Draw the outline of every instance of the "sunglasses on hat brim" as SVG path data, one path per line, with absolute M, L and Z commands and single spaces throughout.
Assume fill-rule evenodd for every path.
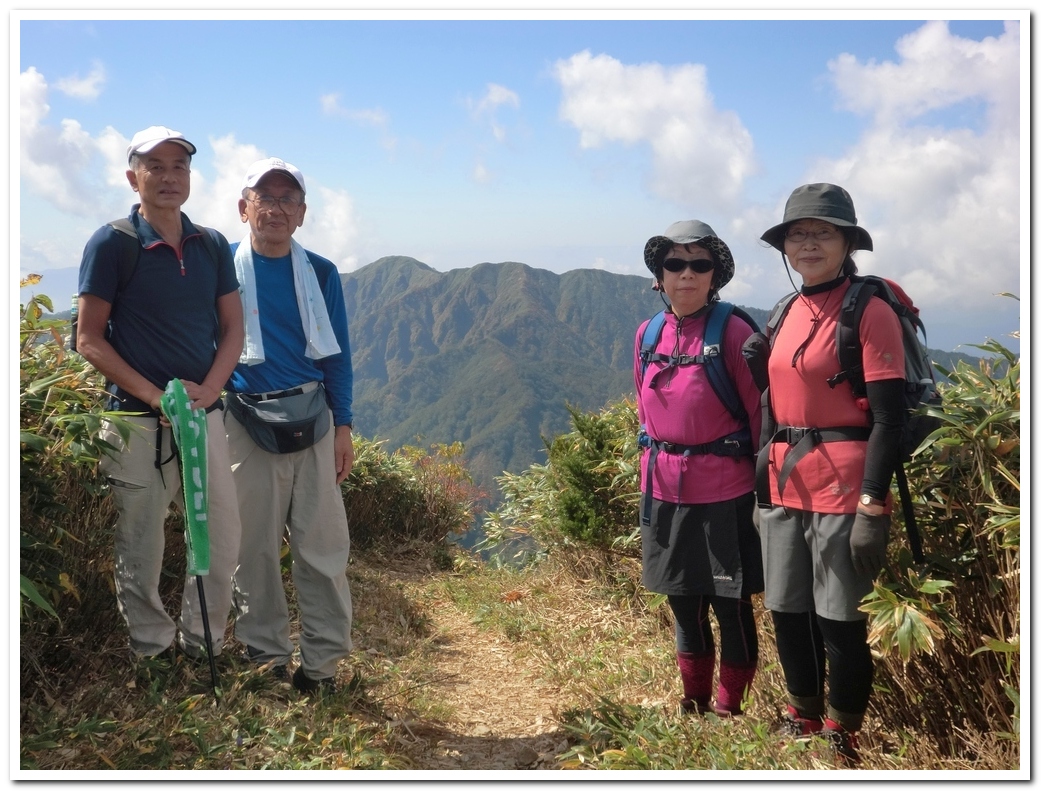
M 711 259 L 702 258 L 691 260 L 690 261 L 674 257 L 665 259 L 662 263 L 663 268 L 668 271 L 673 273 L 677 273 L 681 272 L 688 267 L 697 273 L 706 273 L 712 271 L 715 267 L 715 262 Z

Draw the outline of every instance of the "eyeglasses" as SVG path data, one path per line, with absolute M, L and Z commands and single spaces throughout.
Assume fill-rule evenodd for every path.
M 284 196 L 277 199 L 269 195 L 261 195 L 250 200 L 254 205 L 261 209 L 268 211 L 274 211 L 276 207 L 281 208 L 283 212 L 288 215 L 295 214 L 302 202 L 296 198 L 288 196 Z
M 697 273 L 706 273 L 712 271 L 715 267 L 714 261 L 710 259 L 701 258 L 688 261 L 680 258 L 669 258 L 663 261 L 662 266 L 670 272 L 679 273 L 688 267 Z
M 801 243 L 811 236 L 815 238 L 817 242 L 827 242 L 840 236 L 840 234 L 836 229 L 830 228 L 820 228 L 815 231 L 809 232 L 803 229 L 789 230 L 785 235 L 785 239 L 793 243 Z

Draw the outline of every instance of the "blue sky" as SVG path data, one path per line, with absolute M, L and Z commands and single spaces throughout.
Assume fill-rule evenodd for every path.
M 933 346 L 950 349 L 996 336 L 1018 351 L 1019 304 L 995 293 L 1026 294 L 1025 151 L 1026 11 L 1011 17 L 943 20 L 930 11 L 915 19 L 794 19 L 748 11 L 744 21 L 699 20 L 697 12 L 657 12 L 661 19 L 531 19 L 428 19 L 196 20 L 33 19 L 30 12 L 11 12 L 18 66 L 10 92 L 21 104 L 12 118 L 20 262 L 22 274 L 77 266 L 84 241 L 104 221 L 126 214 L 134 197 L 124 178 L 126 145 L 136 130 L 157 123 L 179 130 L 198 146 L 187 214 L 237 240 L 245 232 L 235 210 L 243 173 L 254 158 L 279 156 L 301 168 L 308 182 L 308 215 L 296 238 L 349 272 L 386 255 L 410 255 L 440 270 L 511 260 L 555 271 L 593 267 L 643 276 L 642 245 L 677 219 L 707 220 L 735 253 L 738 274 L 722 295 L 740 304 L 767 308 L 791 288 L 778 253 L 758 242 L 759 234 L 780 220 L 785 199 L 795 186 L 827 180 L 847 187 L 876 249 L 858 256 L 861 269 L 898 279 L 921 306 Z M 60 293 L 52 272 L 37 291 Z

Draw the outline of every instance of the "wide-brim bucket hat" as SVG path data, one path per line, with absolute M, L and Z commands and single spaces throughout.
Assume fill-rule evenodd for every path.
M 782 223 L 772 227 L 762 234 L 761 239 L 783 253 L 785 234 L 789 225 L 801 219 L 815 219 L 828 222 L 838 227 L 851 228 L 855 230 L 855 248 L 861 250 L 873 250 L 872 240 L 867 231 L 857 225 L 857 219 L 853 202 L 848 192 L 840 186 L 826 183 L 814 183 L 801 186 L 792 192 L 786 204 Z
M 666 230 L 663 235 L 651 237 L 647 242 L 644 251 L 645 264 L 656 278 L 659 274 L 666 255 L 675 244 L 696 244 L 710 250 L 715 256 L 717 264 L 713 280 L 713 288 L 717 290 L 729 283 L 735 272 L 734 259 L 728 246 L 720 239 L 709 225 L 698 220 L 687 220 L 673 223 Z

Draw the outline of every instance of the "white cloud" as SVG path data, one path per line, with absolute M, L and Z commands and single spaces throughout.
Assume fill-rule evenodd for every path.
M 389 121 L 387 114 L 382 108 L 360 109 L 352 109 L 343 107 L 340 103 L 341 95 L 337 93 L 321 95 L 319 99 L 323 112 L 327 115 L 345 118 L 351 121 L 367 125 L 379 127 L 385 127 Z
M 498 121 L 497 114 L 498 108 L 505 106 L 516 108 L 520 107 L 520 99 L 517 93 L 503 86 L 493 83 L 488 83 L 484 96 L 475 103 L 471 98 L 468 102 L 473 118 L 478 120 L 487 119 L 496 142 L 503 143 L 506 139 L 506 128 Z
M 96 167 L 99 160 L 105 161 L 112 153 L 111 138 L 104 138 L 104 147 L 90 137 L 75 120 L 62 119 L 57 126 L 47 123 L 50 112 L 47 81 L 33 66 L 19 75 L 20 105 L 20 176 L 32 192 L 42 197 L 63 211 L 82 217 L 109 216 L 117 205 L 112 187 L 116 180 L 110 172 L 100 178 Z
M 897 41 L 895 48 L 901 59 L 899 63 L 888 62 L 860 64 L 854 56 L 844 53 L 828 65 L 844 107 L 856 112 L 874 116 L 877 124 L 895 124 L 913 119 L 933 110 L 948 108 L 964 101 L 975 101 L 985 97 L 995 112 L 1014 110 L 1018 105 L 1019 67 L 1018 30 L 1015 25 L 1000 38 L 990 37 L 977 41 L 952 36 L 945 22 L 933 21 Z
M 607 142 L 649 145 L 653 156 L 653 174 L 648 188 L 656 195 L 694 208 L 700 204 L 708 191 L 724 206 L 735 204 L 745 181 L 755 168 L 751 136 L 735 113 L 716 108 L 703 65 L 691 64 L 667 68 L 655 63 L 627 65 L 607 55 L 593 56 L 586 50 L 556 63 L 554 73 L 564 91 L 559 116 L 579 130 L 581 148 L 596 148 Z
M 515 108 L 519 107 L 520 101 L 519 96 L 513 91 L 503 86 L 493 83 L 489 83 L 485 94 L 475 107 L 475 111 L 478 115 L 492 111 L 496 108 L 503 105 L 508 105 Z
M 359 263 L 358 249 L 360 236 L 353 201 L 345 190 L 319 186 L 317 190 L 319 200 L 313 215 L 311 203 L 312 192 L 309 192 L 308 211 L 304 224 L 297 233 L 301 243 L 335 263 L 341 273 L 358 269 Z
M 82 78 L 77 75 L 60 79 L 55 82 L 55 89 L 69 96 L 84 100 L 93 100 L 99 96 L 106 77 L 105 69 L 100 62 L 95 61 L 91 71 L 86 78 Z
M 492 176 L 490 172 L 482 162 L 478 161 L 475 165 L 473 172 L 473 178 L 476 182 L 481 184 L 489 182 Z
M 336 93 L 320 95 L 319 100 L 323 113 L 330 116 L 343 118 L 353 123 L 376 128 L 380 131 L 380 144 L 386 151 L 393 152 L 397 146 L 397 139 L 389 133 L 389 115 L 380 107 L 372 108 L 354 109 L 343 107 L 340 102 L 342 94 Z
M 1002 36 L 978 42 L 953 36 L 945 22 L 929 22 L 897 43 L 899 62 L 863 63 L 846 54 L 828 64 L 843 104 L 871 117 L 871 127 L 841 159 L 818 161 L 807 174 L 807 181 L 828 181 L 844 185 L 855 200 L 860 222 L 872 235 L 876 253 L 865 257 L 874 272 L 899 279 L 918 304 L 968 312 L 996 309 L 990 295 L 1000 291 L 1020 292 L 1020 197 L 1019 76 L 1020 41 L 1018 25 L 1010 22 Z M 924 123 L 934 111 L 939 116 L 964 102 L 983 105 L 980 129 L 954 128 Z
M 633 268 L 630 264 L 612 262 L 603 257 L 596 257 L 590 266 L 590 268 L 617 274 L 633 274 Z M 650 274 L 645 271 L 636 272 L 640 275 L 646 274 L 650 279 Z

